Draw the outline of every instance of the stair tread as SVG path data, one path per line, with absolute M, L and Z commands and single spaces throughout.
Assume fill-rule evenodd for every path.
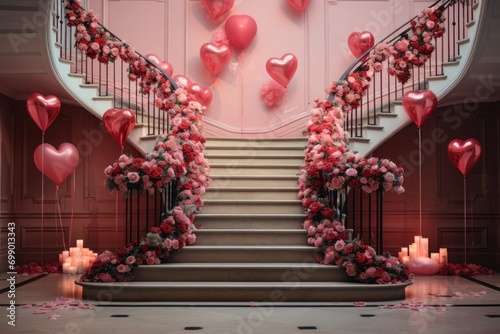
M 209 228 L 206 228 L 202 229 L 197 229 L 196 233 L 202 232 L 202 233 L 206 231 L 210 233 L 211 232 L 228 232 L 249 233 L 257 232 L 276 233 L 302 233 L 307 234 L 306 230 L 301 228 L 291 229 L 241 229 L 237 228 L 231 229 L 225 229 Z
M 330 269 L 334 270 L 338 269 L 343 270 L 345 269 L 335 265 L 325 265 L 317 263 L 311 262 L 298 262 L 296 263 L 165 263 L 157 265 L 139 265 L 140 270 L 152 270 L 156 268 L 160 269 L 189 268 L 249 268 L 257 269 L 262 268 L 262 269 L 277 268 L 304 267 L 319 269 Z
M 225 179 L 229 178 L 234 179 L 284 179 L 297 178 L 297 175 L 214 175 L 210 178 L 215 179 L 223 178 Z
M 222 204 L 227 203 L 225 204 L 238 203 L 267 204 L 292 203 L 301 203 L 301 201 L 297 199 L 298 200 L 291 200 L 271 199 L 267 199 L 263 200 L 257 199 L 208 199 L 204 200 L 205 204 L 210 203 L 218 203 Z
M 261 217 L 264 218 L 269 217 L 280 218 L 278 217 L 288 218 L 305 217 L 306 215 L 305 213 L 287 214 L 289 213 L 275 214 L 270 213 L 258 214 L 254 213 L 244 214 L 233 213 L 221 214 L 222 213 L 212 214 L 200 213 L 195 215 L 197 217 L 219 217 L 223 216 L 227 217 L 231 216 L 236 217 L 244 217 L 248 218 L 252 217 L 257 218 Z
M 365 290 L 381 289 L 381 290 L 393 288 L 397 286 L 407 286 L 413 283 L 412 282 L 395 284 L 371 284 L 351 282 L 306 282 L 304 281 L 299 284 L 296 282 L 242 282 L 236 281 L 232 282 L 218 281 L 203 281 L 189 282 L 167 281 L 140 281 L 103 283 L 95 282 L 79 282 L 78 280 L 77 284 L 85 286 L 103 286 L 108 288 L 111 286 L 116 286 L 139 287 L 147 289 L 151 289 L 161 287 L 172 287 L 183 288 L 181 287 L 192 288 L 196 287 L 203 288 L 225 288 L 229 287 L 248 288 L 270 287 L 297 288 L 302 288 L 319 289 L 331 287 L 354 287 Z
M 183 252 L 186 252 L 190 250 L 197 250 L 204 249 L 208 250 L 213 249 L 218 249 L 241 250 L 248 250 L 269 249 L 275 249 L 292 250 L 290 249 L 303 250 L 308 249 L 313 250 L 314 248 L 308 245 L 239 245 L 241 244 L 235 245 L 195 245 L 197 244 L 187 247 L 183 248 Z
M 280 191 L 295 191 L 299 192 L 297 187 L 213 187 L 211 186 L 206 189 L 206 191 L 214 190 L 221 191 L 260 191 L 258 190 L 269 191 L 273 190 Z

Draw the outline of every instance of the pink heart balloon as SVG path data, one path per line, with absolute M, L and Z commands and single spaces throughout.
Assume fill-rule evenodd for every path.
M 157 55 L 153 54 L 145 54 L 147 55 L 143 56 L 155 64 L 158 65 L 161 60 Z
M 200 57 L 203 63 L 208 70 L 212 75 L 217 75 L 224 67 L 229 61 L 231 57 L 231 51 L 227 45 L 215 45 L 211 43 L 206 43 L 201 46 L 200 51 Z
M 212 92 L 209 88 L 203 87 L 197 83 L 194 83 L 189 86 L 188 91 L 192 94 L 194 95 L 195 99 L 199 102 L 204 106 L 208 107 L 210 104 L 212 100 L 213 96 Z
M 408 268 L 411 273 L 419 275 L 434 275 L 438 273 L 441 267 L 441 265 L 436 261 L 430 258 L 426 257 L 417 257 L 407 263 Z
M 59 185 L 71 174 L 78 164 L 79 160 L 79 153 L 75 146 L 70 143 L 62 143 L 57 150 L 51 144 L 44 143 L 37 147 L 34 153 L 34 160 L 35 164 L 40 171 L 49 178 L 57 185 Z
M 286 0 L 288 4 L 298 11 L 301 12 L 305 10 L 309 4 L 311 0 Z
M 188 87 L 192 84 L 190 80 L 190 79 L 182 75 L 177 75 L 173 77 L 174 81 L 178 84 L 179 87 L 186 89 L 190 88 Z
M 266 63 L 266 70 L 271 77 L 272 78 L 284 87 L 286 88 L 289 83 L 293 77 L 296 71 L 298 65 L 298 61 L 295 55 L 288 53 L 279 58 L 270 58 Z
M 371 32 L 367 31 L 361 32 L 354 32 L 349 35 L 348 40 L 348 46 L 353 55 L 357 58 L 361 57 L 368 50 L 373 47 L 374 43 L 374 37 Z
M 437 104 L 437 98 L 433 92 L 429 90 L 424 90 L 422 91 L 410 91 L 404 94 L 402 101 L 404 109 L 410 118 L 417 126 L 417 128 L 421 127 L 424 122 L 428 119 L 430 115 L 434 110 Z
M 464 141 L 458 139 L 454 139 L 449 143 L 448 148 L 448 155 L 453 164 L 461 171 L 464 177 L 476 163 L 479 159 L 481 154 L 481 145 L 477 140 L 473 139 L 468 139 Z
M 171 64 L 169 62 L 165 61 L 161 61 L 158 63 L 158 67 L 160 68 L 166 73 L 170 76 L 174 75 L 173 74 L 173 68 Z
M 107 130 L 116 141 L 120 144 L 123 150 L 123 145 L 131 131 L 135 125 L 136 121 L 134 113 L 128 109 L 119 109 L 111 108 L 106 111 L 103 116 L 103 122 Z
M 257 25 L 255 20 L 251 16 L 245 15 L 231 15 L 227 20 L 225 24 L 225 30 L 228 40 L 237 47 L 241 49 L 244 49 L 251 43 L 255 36 L 257 31 Z
M 30 116 L 37 125 L 42 131 L 44 134 L 46 130 L 56 118 L 60 110 L 60 103 L 59 99 L 55 96 L 49 95 L 45 97 L 39 93 L 34 93 L 29 95 L 26 102 L 26 107 Z
M 234 4 L 234 0 L 201 0 L 202 5 L 205 9 L 212 20 L 216 20 L 222 16 L 226 13 L 232 8 Z

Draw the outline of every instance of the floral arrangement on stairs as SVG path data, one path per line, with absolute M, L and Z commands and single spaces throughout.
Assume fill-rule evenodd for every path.
M 120 156 L 117 161 L 105 169 L 106 185 L 109 189 L 127 193 L 135 188 L 151 194 L 155 189 L 162 191 L 167 184 L 175 181 L 176 195 L 174 208 L 167 213 L 167 217 L 156 227 L 152 227 L 146 235 L 135 243 L 118 249 L 115 253 L 105 250 L 80 278 L 81 281 L 100 282 L 128 281 L 132 279 L 132 269 L 140 264 L 158 264 L 171 253 L 195 242 L 194 214 L 204 206 L 201 197 L 210 182 L 210 168 L 204 156 L 205 144 L 205 137 L 200 131 L 201 118 L 206 107 L 197 102 L 194 96 L 181 87 L 173 91 L 170 82 L 165 75 L 127 44 L 117 38 L 99 24 L 97 15 L 91 10 L 87 12 L 80 6 L 80 0 L 68 0 L 65 7 L 68 26 L 76 26 L 75 46 L 89 57 L 105 64 L 119 58 L 130 65 L 129 76 L 130 80 L 137 80 L 143 94 L 155 94 L 155 106 L 167 113 L 171 120 L 171 128 L 169 134 L 159 140 L 154 149 L 144 158 L 136 158 L 124 155 Z
M 308 244 L 317 247 L 317 262 L 324 264 L 335 264 L 344 267 L 348 275 L 360 282 L 385 284 L 409 281 L 410 277 L 407 267 L 394 257 L 377 255 L 372 247 L 364 244 L 358 239 L 351 240 L 343 225 L 335 219 L 336 211 L 327 201 L 329 191 L 351 188 L 360 188 L 367 193 L 388 191 L 393 189 L 398 193 L 404 192 L 403 183 L 403 170 L 391 161 L 374 157 L 364 158 L 348 149 L 348 134 L 343 128 L 345 116 L 354 108 L 358 107 L 369 86 L 374 73 L 379 72 L 383 69 L 382 61 L 388 60 L 389 66 L 388 73 L 396 76 L 399 82 L 404 83 L 410 78 L 410 70 L 415 66 L 421 66 L 427 61 L 434 50 L 432 39 L 441 37 L 444 31 L 442 10 L 437 7 L 424 9 L 411 24 L 411 37 L 403 37 L 392 45 L 381 43 L 376 45 L 366 57 L 365 62 L 354 72 L 349 73 L 346 79 L 332 84 L 328 91 L 331 98 L 325 101 L 315 100 L 316 107 L 311 110 L 311 120 L 307 123 L 308 144 L 305 150 L 305 159 L 299 179 L 299 198 L 306 210 L 307 217 L 302 227 L 308 231 Z

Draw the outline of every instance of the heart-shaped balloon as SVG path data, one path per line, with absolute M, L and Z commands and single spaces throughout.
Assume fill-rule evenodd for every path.
M 50 95 L 46 96 L 46 97 L 39 93 L 33 93 L 28 96 L 26 103 L 26 107 L 30 116 L 37 125 L 42 131 L 43 135 L 46 130 L 56 118 L 60 110 L 60 103 L 59 99 L 55 96 Z
M 135 125 L 136 121 L 134 113 L 128 109 L 119 109 L 111 108 L 106 111 L 103 116 L 103 123 L 107 130 L 116 141 L 120 144 L 123 150 L 123 145 L 131 131 Z
M 174 81 L 178 84 L 179 87 L 187 90 L 190 86 L 192 84 L 189 78 L 186 77 L 182 75 L 177 75 L 173 77 Z
M 286 88 L 289 83 L 293 77 L 296 71 L 298 65 L 298 61 L 295 55 L 288 53 L 279 58 L 270 58 L 266 63 L 266 70 L 271 77 L 277 82 Z
M 234 0 L 201 0 L 202 5 L 205 9 L 212 20 L 216 20 L 222 16 L 226 13 L 232 8 L 234 4 Z
M 361 32 L 354 32 L 349 35 L 348 40 L 348 46 L 352 54 L 357 58 L 361 57 L 368 50 L 373 47 L 374 43 L 374 37 L 371 32 L 367 31 Z
M 448 155 L 453 164 L 457 167 L 464 177 L 476 163 L 479 159 L 481 154 L 481 145 L 477 140 L 473 139 L 468 139 L 464 141 L 458 139 L 454 139 L 449 143 L 448 148 Z
M 161 60 L 157 55 L 153 54 L 145 54 L 147 55 L 143 56 L 155 64 L 158 65 Z
M 196 100 L 204 106 L 208 107 L 210 104 L 212 100 L 213 96 L 212 92 L 209 88 L 203 87 L 199 84 L 198 83 L 194 83 L 190 85 L 188 89 L 189 93 L 193 94 Z
M 158 63 L 158 67 L 160 68 L 166 73 L 170 76 L 174 75 L 173 74 L 173 68 L 171 64 L 169 62 L 165 61 L 161 61 Z
M 35 164 L 40 171 L 54 182 L 58 186 L 71 174 L 78 164 L 79 160 L 79 153 L 75 146 L 70 143 L 62 143 L 57 150 L 51 144 L 44 143 L 37 147 L 34 153 L 34 160 Z
M 255 20 L 251 16 L 245 15 L 231 15 L 227 20 L 225 24 L 225 30 L 228 40 L 237 47 L 241 49 L 244 49 L 251 43 L 255 36 L 257 31 L 257 25 Z
M 200 51 L 200 57 L 203 63 L 208 70 L 212 75 L 217 75 L 224 67 L 229 61 L 231 57 L 231 52 L 228 46 L 223 44 L 217 45 L 210 43 L 206 43 L 201 46 Z
M 301 12 L 305 10 L 309 4 L 311 0 L 286 0 L 288 4 L 298 11 Z
M 417 126 L 417 128 L 421 127 L 422 125 L 429 117 L 434 110 L 437 104 L 437 99 L 435 95 L 432 91 L 428 90 L 423 90 L 421 91 L 410 91 L 404 94 L 402 101 L 404 109 L 410 118 Z

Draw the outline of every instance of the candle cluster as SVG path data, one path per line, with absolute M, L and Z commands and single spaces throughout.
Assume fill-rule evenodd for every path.
M 59 261 L 62 265 L 62 274 L 81 274 L 87 269 L 88 269 L 97 257 L 98 254 L 94 252 L 88 248 L 83 248 L 83 239 L 76 240 L 76 247 L 70 247 L 69 251 L 66 250 L 59 254 Z
M 398 252 L 399 261 L 405 264 L 409 263 L 409 262 L 422 257 L 429 258 L 428 243 L 428 238 L 424 238 L 421 236 L 414 236 L 414 242 L 408 247 L 402 247 L 400 252 Z M 446 248 L 440 248 L 438 253 L 430 252 L 430 258 L 435 261 L 440 265 L 447 264 L 448 261 L 447 250 Z

